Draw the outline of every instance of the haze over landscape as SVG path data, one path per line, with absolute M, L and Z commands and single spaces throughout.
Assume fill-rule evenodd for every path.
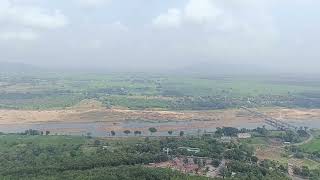
M 130 0 L 0 0 L 0 180 L 59 180 L 64 179 L 85 180 L 320 180 L 320 53 L 319 49 L 320 15 L 319 11 L 320 1 L 309 0 Z
M 72 0 L 68 1 L 60 0 L 51 1 L 47 0 L 0 0 L 0 47 L 1 61 L 8 62 L 16 62 L 46 67 L 85 69 L 87 68 L 135 70 L 166 69 L 178 69 L 195 65 L 204 67 L 222 65 L 240 66 L 249 69 L 259 68 L 281 72 L 290 72 L 317 73 L 320 66 L 318 59 L 320 55 L 317 47 L 319 39 L 318 33 L 320 29 L 318 6 L 320 2 L 312 0 L 300 1 L 283 0 L 285 1 L 267 0 L 256 1 L 252 0 L 239 1 L 235 0 L 186 0 L 168 1 L 145 0 L 129 1 L 121 0 L 117 1 L 109 0 Z

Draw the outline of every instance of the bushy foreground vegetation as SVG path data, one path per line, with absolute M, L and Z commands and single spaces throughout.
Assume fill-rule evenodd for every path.
M 134 73 L 128 74 L 89 74 L 71 73 L 67 74 L 49 73 L 9 74 L 0 74 L 0 108 L 21 109 L 39 109 L 62 108 L 68 107 L 74 105 L 84 99 L 95 99 L 102 102 L 107 107 L 121 106 L 133 109 L 140 109 L 157 108 L 175 110 L 199 110 L 214 109 L 233 108 L 242 106 L 255 107 L 269 106 L 298 107 L 315 108 L 320 107 L 320 80 L 315 78 L 297 79 L 294 83 L 290 78 L 284 77 L 253 77 L 245 76 L 239 77 L 217 76 L 208 76 L 156 75 Z
M 59 136 L 19 135 L 1 135 L 0 140 L 0 179 L 120 179 L 147 179 L 145 180 L 180 179 L 208 179 L 208 178 L 197 176 L 193 176 L 169 169 L 164 169 L 152 168 L 145 166 L 150 163 L 154 163 L 166 161 L 176 157 L 186 157 L 190 156 L 199 157 L 206 157 L 214 160 L 217 166 L 222 160 L 227 161 L 225 168 L 221 169 L 221 177 L 228 179 L 287 179 L 285 173 L 287 169 L 274 162 L 264 161 L 258 162 L 253 153 L 253 149 L 244 144 L 230 143 L 223 143 L 209 137 L 198 138 L 194 137 L 165 138 L 161 139 L 137 138 L 128 140 L 124 139 L 93 139 L 85 137 Z M 199 154 L 188 152 L 178 147 L 192 147 L 201 149 Z M 165 148 L 170 148 L 169 156 L 162 150 Z

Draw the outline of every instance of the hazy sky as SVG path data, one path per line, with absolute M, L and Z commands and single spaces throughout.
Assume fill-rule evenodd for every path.
M 320 1 L 316 0 L 0 0 L 0 61 L 25 63 L 57 67 L 62 66 L 112 68 L 124 67 L 137 68 L 176 68 L 198 64 L 239 64 L 264 65 L 275 69 L 309 71 L 317 72 L 320 67 L 320 34 Z

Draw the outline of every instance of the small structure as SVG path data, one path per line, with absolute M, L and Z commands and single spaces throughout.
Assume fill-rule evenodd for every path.
M 114 148 L 111 146 L 102 146 L 102 149 L 105 150 L 112 152 L 114 152 Z
M 251 134 L 247 133 L 238 133 L 237 136 L 239 139 L 244 139 L 251 138 Z
M 170 148 L 163 148 L 163 152 L 165 152 L 168 156 L 170 151 L 171 151 Z
M 180 147 L 177 149 L 184 149 L 188 151 L 189 152 L 199 153 L 200 152 L 200 148 L 196 148 L 186 147 Z

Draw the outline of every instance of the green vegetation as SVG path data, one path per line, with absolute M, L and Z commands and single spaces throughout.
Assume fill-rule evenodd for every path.
M 177 171 L 147 167 L 146 165 L 150 163 L 156 163 L 166 161 L 176 157 L 199 156 L 215 160 L 217 167 L 223 159 L 229 160 L 225 167 L 220 173 L 227 179 L 268 179 L 272 178 L 277 179 L 286 179 L 285 170 L 279 169 L 279 165 L 273 162 L 272 169 L 264 164 L 257 163 L 257 159 L 253 154 L 253 149 L 244 144 L 230 143 L 223 143 L 218 141 L 211 137 L 204 137 L 200 138 L 190 137 L 163 138 L 165 139 L 151 138 L 109 139 L 99 139 L 84 137 L 62 136 L 30 135 L 16 135 L 0 135 L 0 141 L 1 145 L 0 152 L 0 179 L 109 179 L 138 179 L 159 180 L 166 179 L 179 180 L 185 179 L 196 180 L 209 179 L 204 177 L 188 175 Z M 201 152 L 190 152 L 179 147 L 199 148 Z M 170 148 L 170 154 L 168 155 L 163 152 L 164 148 Z M 202 166 L 206 165 L 204 161 L 193 160 Z M 232 172 L 237 172 L 231 178 Z M 242 173 L 245 171 L 249 173 Z
M 313 130 L 312 133 L 314 137 L 314 139 L 312 139 L 309 143 L 305 144 L 300 147 L 304 152 L 311 153 L 315 153 L 320 152 L 320 131 L 318 130 Z
M 14 109 L 41 109 L 64 108 L 74 105 L 85 99 L 95 99 L 102 102 L 106 107 L 119 106 L 126 107 L 132 109 L 142 109 L 155 108 L 175 110 L 192 110 L 232 108 L 242 106 L 247 106 L 270 107 L 274 106 L 295 107 L 320 107 L 320 93 L 320 80 L 315 78 L 297 78 L 294 82 L 288 77 L 281 77 L 263 76 L 257 77 L 241 76 L 237 77 L 225 76 L 220 76 L 170 75 L 154 75 L 139 73 L 98 74 L 64 73 L 29 73 L 21 75 L 9 73 L 3 74 L 0 73 L 0 107 Z

